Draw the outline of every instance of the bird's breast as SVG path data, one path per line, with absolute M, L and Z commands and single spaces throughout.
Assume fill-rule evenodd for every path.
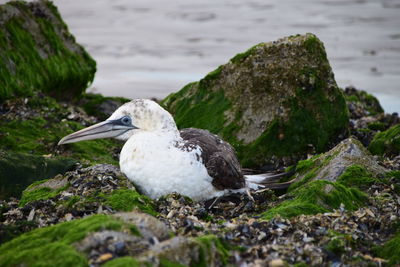
M 157 198 L 161 196 L 175 192 L 188 196 L 195 200 L 208 199 L 219 192 L 211 184 L 212 179 L 208 174 L 206 169 L 200 159 L 201 148 L 194 148 L 189 151 L 183 150 L 176 145 L 179 140 L 175 140 L 162 135 L 152 134 L 142 135 L 138 134 L 130 138 L 125 144 L 121 152 L 120 159 L 120 163 L 121 171 L 145 194 L 152 198 Z

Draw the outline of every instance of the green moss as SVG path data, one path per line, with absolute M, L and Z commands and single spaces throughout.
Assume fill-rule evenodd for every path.
M 62 20 L 57 22 L 46 16 L 35 16 L 28 3 L 20 1 L 14 1 L 3 6 L 3 12 L 10 12 L 11 6 L 17 7 L 21 13 L 16 16 L 11 16 L 7 21 L 3 22 L 0 31 L 0 43 L 2 60 L 0 62 L 0 85 L 0 101 L 16 96 L 29 96 L 34 91 L 41 91 L 56 97 L 71 98 L 82 93 L 93 79 L 96 68 L 96 63 L 80 46 L 75 45 L 75 50 L 82 50 L 78 52 L 70 50 L 65 43 L 73 41 L 73 37 L 68 32 Z M 61 18 L 55 6 L 48 2 L 46 5 L 56 18 Z
M 199 88 L 199 94 L 186 98 L 178 103 L 176 107 L 175 120 L 179 128 L 195 127 L 196 128 L 207 129 L 213 132 L 218 132 L 225 128 L 221 121 L 224 121 L 224 111 L 230 107 L 230 102 L 226 99 L 222 90 L 215 92 L 209 92 L 204 88 Z M 205 80 L 200 82 L 200 86 L 208 81 Z M 210 118 L 214 118 L 211 121 Z
M 105 267 L 139 267 L 143 265 L 138 262 L 138 261 L 131 257 L 127 256 L 123 257 L 116 258 L 106 262 L 106 263 L 101 266 Z
M 217 254 L 219 258 L 223 265 L 227 265 L 227 260 L 230 254 L 228 246 L 222 242 L 219 238 L 214 235 L 206 235 L 196 238 L 200 245 L 200 255 L 199 262 L 195 263 L 194 267 L 195 266 L 205 266 L 203 267 L 209 266 L 209 261 L 208 263 L 207 256 L 210 255 Z
M 61 223 L 48 227 L 36 229 L 30 232 L 24 234 L 0 246 L 0 266 L 87 266 L 87 260 L 84 255 L 75 250 L 72 244 L 81 240 L 86 237 L 88 233 L 98 231 L 104 229 L 115 230 L 119 230 L 126 226 L 123 222 L 110 216 L 102 215 L 94 215 L 82 219 Z
M 386 124 L 378 121 L 374 122 L 368 124 L 368 128 L 375 131 L 384 131 L 386 128 Z
M 242 158 L 242 164 L 246 166 L 262 165 L 268 157 L 277 156 L 299 155 L 307 151 L 309 144 L 313 145 L 317 153 L 325 151 L 333 136 L 337 136 L 348 133 L 348 112 L 344 98 L 339 90 L 332 92 L 336 100 L 336 104 L 332 106 L 332 100 L 328 98 L 325 91 L 326 85 L 324 81 L 320 78 L 319 70 L 306 68 L 301 75 L 307 75 L 306 81 L 314 80 L 314 82 L 306 84 L 311 88 L 299 89 L 297 92 L 297 97 L 288 100 L 286 105 L 290 106 L 290 113 L 287 120 L 280 119 L 276 119 L 269 124 L 266 131 L 256 140 L 242 149 L 238 149 L 239 158 Z
M 50 158 L 11 151 L 0 151 L 0 199 L 5 199 L 11 197 L 20 197 L 23 190 L 30 184 L 38 180 L 47 179 L 53 177 L 58 174 L 62 174 L 70 170 L 75 166 L 76 160 L 62 157 Z
M 158 266 L 163 267 L 188 267 L 188 266 L 173 262 L 169 261 L 168 259 L 162 258 L 160 260 L 160 265 Z
M 387 178 L 391 178 L 400 179 L 400 170 L 393 170 L 395 171 L 390 171 L 385 174 L 386 179 Z
M 287 218 L 303 214 L 313 214 L 327 212 L 339 208 L 342 202 L 347 210 L 354 210 L 364 205 L 367 199 L 366 195 L 357 189 L 353 188 L 348 188 L 339 183 L 328 182 L 328 181 L 317 180 L 308 183 L 307 185 L 297 188 L 289 193 L 293 198 L 285 201 L 281 203 L 277 206 L 263 213 L 262 216 L 265 219 L 270 219 L 279 214 L 280 215 Z
M 80 197 L 75 195 L 75 196 L 70 197 L 65 203 L 65 205 L 67 208 L 71 208 L 82 199 Z
M 400 232 L 396 232 L 398 233 L 391 239 L 382 246 L 376 249 L 378 256 L 383 258 L 389 260 L 388 266 L 394 266 L 398 264 L 400 264 Z
M 7 122 L 7 121 L 0 122 L 0 147 L 6 150 L 11 150 L 17 152 L 40 154 L 47 154 L 51 151 L 61 138 L 68 134 L 84 128 L 81 124 L 71 121 L 63 121 L 50 119 L 45 119 L 41 117 L 36 117 L 29 120 L 22 121 L 16 120 Z M 75 143 L 64 146 L 67 150 L 66 155 L 71 155 L 78 160 L 85 160 L 94 163 L 103 163 L 118 164 L 118 160 L 112 157 L 114 148 L 122 146 L 119 142 L 109 139 L 101 139 L 97 140 Z
M 258 46 L 262 45 L 262 43 L 260 43 L 250 48 L 246 51 L 242 53 L 239 53 L 229 60 L 233 63 L 236 64 L 237 64 L 243 61 L 251 54 L 256 50 Z
M 398 155 L 400 152 L 400 124 L 398 124 L 383 132 L 378 133 L 376 134 L 371 142 L 368 147 L 372 154 L 379 155 Z
M 19 203 L 20 206 L 24 206 L 28 203 L 38 200 L 45 200 L 54 197 L 60 193 L 61 192 L 67 189 L 70 185 L 68 184 L 63 187 L 56 189 L 55 190 L 47 187 L 43 187 L 33 190 L 32 191 L 28 189 L 23 192 L 22 195 L 21 199 Z
M 218 68 L 212 71 L 206 75 L 204 79 L 209 80 L 218 78 L 222 71 L 222 66 L 219 66 Z
M 353 165 L 346 168 L 346 169 L 340 176 L 336 181 L 340 183 L 347 187 L 353 187 L 365 189 L 367 188 L 374 183 L 377 182 L 377 179 L 373 177 L 373 175 L 369 172 L 362 166 L 358 165 Z
M 130 211 L 134 208 L 138 208 L 143 211 L 152 215 L 156 215 L 157 213 L 154 209 L 152 200 L 145 196 L 140 194 L 136 191 L 129 189 L 119 189 L 114 191 L 109 195 L 105 196 L 105 204 L 110 205 L 114 210 L 121 211 Z

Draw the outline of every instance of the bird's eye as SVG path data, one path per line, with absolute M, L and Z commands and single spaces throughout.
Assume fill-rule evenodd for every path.
M 122 124 L 127 125 L 131 125 L 131 118 L 129 116 L 125 116 L 121 118 L 121 120 Z

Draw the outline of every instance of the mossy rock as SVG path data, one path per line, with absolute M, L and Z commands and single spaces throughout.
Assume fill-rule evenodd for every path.
M 377 98 L 363 90 L 358 90 L 353 87 L 347 87 L 344 91 L 344 95 L 348 106 L 350 111 L 351 119 L 357 119 L 366 116 L 371 116 L 384 113 L 384 111 Z
M 228 247 L 216 236 L 210 235 L 194 238 L 175 237 L 166 240 L 160 239 L 159 243 L 152 242 L 156 235 L 151 238 L 147 238 L 136 225 L 117 216 L 98 214 L 79 219 L 33 230 L 18 237 L 0 246 L 0 266 L 88 266 L 92 250 L 109 247 L 110 242 L 124 242 L 126 247 L 124 251 L 125 257 L 115 258 L 107 262 L 104 266 L 213 266 L 226 264 L 229 253 Z M 133 217 L 141 214 L 132 214 Z M 111 257 L 118 257 L 117 254 Z
M 392 127 L 385 131 L 377 133 L 369 145 L 368 148 L 373 154 L 378 155 L 393 157 L 400 154 L 400 124 L 399 124 Z
M 4 115 L 0 114 L 0 149 L 36 155 L 60 155 L 78 160 L 87 163 L 105 163 L 118 164 L 118 158 L 116 154 L 120 151 L 122 144 L 116 140 L 110 139 L 103 139 L 69 144 L 61 147 L 56 145 L 61 138 L 96 122 L 92 120 L 88 120 L 87 114 L 76 115 L 81 117 L 81 122 L 67 119 L 68 115 L 75 110 L 80 109 L 72 104 L 68 105 L 62 105 L 54 99 L 50 97 L 34 94 L 26 103 L 20 98 L 8 101 L 15 111 L 15 115 L 6 114 Z M 20 114 L 33 114 L 25 118 L 19 118 Z
M 6 4 L 0 6 L 0 59 L 0 85 L 0 101 L 17 96 L 30 96 L 35 91 L 40 91 L 55 97 L 66 99 L 76 98 L 81 95 L 93 80 L 96 69 L 96 64 L 83 47 L 76 43 L 74 37 L 70 34 L 57 9 L 51 1 L 40 1 L 28 3 L 23 1 L 11 1 Z
M 348 112 L 345 100 L 334 79 L 322 42 L 313 33 L 288 37 L 274 42 L 258 44 L 247 51 L 232 58 L 229 63 L 221 66 L 198 82 L 190 83 L 178 92 L 170 95 L 162 101 L 162 105 L 173 114 L 179 128 L 194 127 L 206 129 L 221 136 L 235 147 L 242 164 L 247 167 L 257 167 L 270 163 L 272 158 L 297 158 L 309 152 L 311 144 L 317 152 L 323 152 L 333 143 L 348 133 Z
M 29 185 L 36 181 L 51 178 L 58 174 L 63 174 L 67 171 L 72 170 L 77 162 L 75 159 L 59 157 L 51 158 L 9 151 L 0 151 L 0 199 L 6 199 L 10 197 L 15 197 L 19 198 L 21 196 L 21 192 Z
M 282 202 L 275 207 L 270 209 L 262 214 L 262 218 L 266 219 L 270 219 L 277 215 L 287 218 L 300 215 L 305 215 L 321 213 L 332 211 L 333 209 L 337 209 L 343 204 L 347 210 L 354 210 L 365 205 L 367 199 L 366 195 L 356 188 L 348 188 L 340 183 L 324 181 L 314 181 L 307 183 L 307 185 L 297 188 L 289 193 L 290 199 Z
M 123 97 L 106 97 L 99 94 L 94 94 L 88 93 L 83 96 L 79 101 L 79 103 L 88 115 L 94 116 L 101 120 L 105 120 L 121 105 L 130 101 L 131 100 Z
M 366 177 L 374 177 L 383 176 L 388 170 L 381 166 L 369 152 L 358 140 L 353 137 L 344 140 L 336 146 L 326 153 L 315 156 L 307 160 L 300 161 L 297 165 L 295 177 L 297 181 L 289 188 L 293 189 L 302 185 L 310 181 L 319 180 L 324 180 L 332 182 L 338 182 L 338 181 L 347 186 L 351 184 L 360 185 L 369 185 L 370 180 Z M 342 175 L 348 174 L 345 178 Z
M 148 251 L 137 257 L 143 262 L 148 262 L 153 266 L 225 266 L 230 253 L 229 247 L 217 237 L 213 235 L 206 235 L 195 238 L 175 237 L 155 245 Z
M 43 201 L 51 198 L 53 202 L 46 205 L 56 208 L 60 206 L 64 207 L 64 212 L 68 212 L 74 210 L 85 210 L 86 206 L 99 208 L 97 207 L 104 205 L 115 211 L 130 211 L 137 209 L 153 215 L 157 214 L 152 200 L 136 191 L 131 182 L 122 174 L 118 168 L 112 165 L 105 164 L 101 164 L 80 169 L 64 174 L 66 175 L 59 175 L 51 179 L 35 182 L 24 190 L 19 204 L 22 207 L 33 202 Z M 62 195 L 72 196 L 66 198 Z
M 263 219 L 270 219 L 277 215 L 285 217 L 290 217 L 305 214 L 313 214 L 329 212 L 339 208 L 343 203 L 345 210 L 354 210 L 367 204 L 368 200 L 367 196 L 363 191 L 367 190 L 372 184 L 386 182 L 382 179 L 388 170 L 380 166 L 378 163 L 362 145 L 359 141 L 351 137 L 343 141 L 329 151 L 323 154 L 317 155 L 307 160 L 299 161 L 296 167 L 296 174 L 292 178 L 296 180 L 288 189 L 288 199 L 262 214 Z

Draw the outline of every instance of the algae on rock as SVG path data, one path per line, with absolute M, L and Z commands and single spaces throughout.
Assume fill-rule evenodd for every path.
M 57 9 L 52 2 L 44 0 L 36 2 L 12 1 L 0 6 L 0 59 L 0 101 L 17 96 L 29 96 L 35 91 L 40 91 L 58 98 L 69 99 L 79 96 L 93 80 L 96 69 L 96 64 L 83 47 L 76 43 L 74 37 L 70 34 Z
M 395 156 L 400 154 L 400 124 L 399 124 L 392 127 L 385 131 L 377 133 L 369 145 L 368 148 L 373 154 L 380 155 L 391 156 Z
M 279 214 L 284 217 L 290 217 L 305 214 L 313 214 L 331 211 L 338 208 L 343 204 L 345 209 L 350 210 L 354 210 L 365 205 L 368 200 L 367 195 L 361 191 L 368 188 L 372 183 L 384 182 L 378 178 L 383 176 L 388 170 L 378 164 L 378 163 L 360 142 L 352 137 L 344 140 L 331 150 L 323 154 L 315 156 L 311 159 L 300 161 L 297 165 L 296 173 L 293 178 L 297 181 L 288 188 L 288 199 L 262 214 L 264 219 L 269 219 Z
M 272 158 L 292 158 L 297 159 L 307 154 L 310 150 L 310 144 L 318 152 L 323 152 L 331 145 L 348 133 L 348 112 L 343 95 L 337 86 L 322 43 L 314 34 L 287 37 L 274 42 L 258 44 L 247 51 L 232 58 L 230 62 L 221 66 L 198 82 L 190 83 L 178 92 L 170 95 L 162 101 L 162 105 L 173 114 L 179 128 L 192 127 L 203 128 L 220 135 L 234 146 L 243 165 L 249 167 L 261 166 L 271 162 Z

